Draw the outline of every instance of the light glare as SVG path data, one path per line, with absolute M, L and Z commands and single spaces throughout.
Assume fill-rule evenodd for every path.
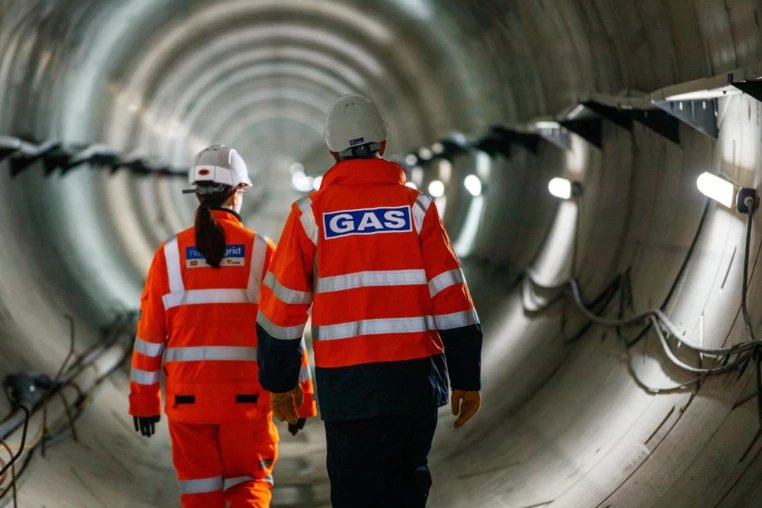
M 567 200 L 571 198 L 572 192 L 572 183 L 568 179 L 562 178 L 553 178 L 548 185 L 549 192 L 554 196 L 558 198 Z
M 429 183 L 428 189 L 429 193 L 432 197 L 437 198 L 444 196 L 445 187 L 443 182 L 439 180 L 435 180 Z
M 735 186 L 730 182 L 710 173 L 706 172 L 697 177 L 697 188 L 706 196 L 717 201 L 728 208 L 732 207 L 735 194 Z
M 464 185 L 470 194 L 475 197 L 481 195 L 482 189 L 482 185 L 481 181 L 477 176 L 472 174 L 467 176 L 464 181 Z

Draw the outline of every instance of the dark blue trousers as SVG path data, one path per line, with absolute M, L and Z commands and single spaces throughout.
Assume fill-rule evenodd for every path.
M 327 467 L 331 485 L 331 501 L 334 508 L 425 508 L 432 480 L 427 458 L 431 448 L 437 422 L 437 411 L 411 415 L 391 415 L 358 420 L 325 421 L 327 444 Z

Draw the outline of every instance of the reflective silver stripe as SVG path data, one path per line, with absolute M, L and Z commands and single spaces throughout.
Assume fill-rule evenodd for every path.
M 268 475 L 259 480 L 251 476 L 244 476 L 233 478 L 228 478 L 224 479 L 223 486 L 223 490 L 228 490 L 244 483 L 252 481 L 261 481 L 266 483 L 272 486 L 274 483 L 272 475 Z
M 424 219 L 427 211 L 432 201 L 429 197 L 424 195 L 425 194 L 420 194 L 416 200 L 415 206 L 413 208 L 413 217 L 416 230 L 419 236 L 422 229 Z
M 262 312 L 259 312 L 257 318 L 257 322 L 272 338 L 283 340 L 292 340 L 301 339 L 303 334 L 306 323 L 301 325 L 288 327 L 281 327 L 272 323 Z
M 164 347 L 164 343 L 152 343 L 144 340 L 136 336 L 134 344 L 134 350 L 146 356 L 151 357 L 156 357 L 160 356 Z
M 278 299 L 287 304 L 310 304 L 312 301 L 312 293 L 289 289 L 280 283 L 272 272 L 268 271 L 264 280 L 264 285 L 270 288 L 274 293 Z
M 307 381 L 312 379 L 311 371 L 309 366 L 304 366 L 300 368 L 299 378 L 299 382 L 302 382 Z
M 326 293 L 364 287 L 385 286 L 414 285 L 423 285 L 427 284 L 426 272 L 422 269 L 413 269 L 411 270 L 369 271 L 352 273 L 345 275 L 321 278 L 317 281 L 315 293 Z
M 365 335 L 405 333 L 413 333 L 436 329 L 436 325 L 432 316 L 419 316 L 421 317 L 395 318 L 365 320 L 325 326 L 317 326 L 313 327 L 313 340 L 334 340 L 360 336 Z
M 465 282 L 465 278 L 461 268 L 448 271 L 441 274 L 428 281 L 429 291 L 432 298 L 441 291 L 451 286 Z
M 172 293 L 176 293 L 184 291 L 184 286 L 180 269 L 180 258 L 177 237 L 175 236 L 165 242 L 164 249 L 164 253 L 167 267 L 170 291 Z
M 472 310 L 465 311 L 442 315 L 435 315 L 434 317 L 436 324 L 437 330 L 444 330 L 462 327 L 465 326 L 477 324 L 480 322 L 477 314 L 475 310 L 471 309 Z
M 159 382 L 159 371 L 146 371 L 138 369 L 133 367 L 130 374 L 130 380 L 138 384 L 145 385 L 151 385 L 155 384 Z
M 215 492 L 215 491 L 222 490 L 223 486 L 223 479 L 220 475 L 215 477 L 212 477 L 203 479 L 187 480 L 180 480 L 180 489 L 182 494 L 195 494 Z
M 167 348 L 165 358 L 165 362 L 181 362 L 211 360 L 238 361 L 256 361 L 257 357 L 257 349 L 254 347 L 232 346 L 198 346 L 196 347 L 185 347 Z
M 249 476 L 240 476 L 242 477 L 228 478 L 224 478 L 224 490 L 230 489 L 244 483 L 252 481 L 256 481 L 256 478 Z
M 302 213 L 300 220 L 303 228 L 306 234 L 315 245 L 317 245 L 318 239 L 318 228 L 312 208 L 312 202 L 308 195 L 307 197 L 301 199 L 296 202 L 297 206 Z
M 248 291 L 252 294 L 255 303 L 259 303 L 263 269 L 268 247 L 268 239 L 264 236 L 256 234 L 253 241 L 252 254 L 248 286 Z
M 181 305 L 209 304 L 234 303 L 257 303 L 252 294 L 246 289 L 207 289 L 203 290 L 193 290 L 177 293 L 171 293 L 167 294 L 162 297 L 165 309 L 169 309 Z

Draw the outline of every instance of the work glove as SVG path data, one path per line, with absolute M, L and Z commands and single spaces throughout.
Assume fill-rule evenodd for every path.
M 288 429 L 292 436 L 296 436 L 299 431 L 303 429 L 306 421 L 306 418 L 299 418 L 298 423 L 294 424 L 289 423 L 288 428 Z
M 453 391 L 451 398 L 452 414 L 458 417 L 454 424 L 454 428 L 460 428 L 474 416 L 478 411 L 480 407 L 480 391 L 466 391 L 457 389 Z
M 286 420 L 289 424 L 296 425 L 299 419 L 297 411 L 297 407 L 302 407 L 304 395 L 301 388 L 298 384 L 294 389 L 284 393 L 272 393 L 270 401 L 271 409 L 275 418 L 282 422 Z
M 135 416 L 133 417 L 135 430 L 136 432 L 140 432 L 143 436 L 150 438 L 155 432 L 155 424 L 160 421 L 160 415 L 149 417 L 139 417 Z

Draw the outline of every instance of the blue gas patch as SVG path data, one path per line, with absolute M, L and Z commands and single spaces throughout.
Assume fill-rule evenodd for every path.
M 409 206 L 400 207 L 387 207 L 368 209 L 347 210 L 328 213 L 323 214 L 323 222 L 326 240 L 355 235 L 365 235 L 385 233 L 391 233 L 412 232 L 411 210 Z
M 221 262 L 220 266 L 245 266 L 246 247 L 242 244 L 226 245 L 225 254 Z M 191 268 L 204 267 L 209 266 L 205 258 L 195 246 L 186 247 L 186 267 Z

